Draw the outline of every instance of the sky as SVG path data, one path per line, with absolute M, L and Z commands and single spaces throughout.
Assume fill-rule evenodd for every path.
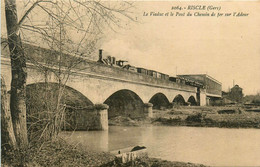
M 260 1 L 250 1 L 252 2 L 238 1 L 221 2 L 213 1 L 200 2 L 190 1 L 147 1 L 143 2 L 135 0 L 133 9 L 131 9 L 133 18 L 137 21 L 124 21 L 124 28 L 117 28 L 115 32 L 110 29 L 106 29 L 103 37 L 98 46 L 103 49 L 105 54 L 114 56 L 118 59 L 128 60 L 131 65 L 155 70 L 161 72 L 174 76 L 177 74 L 207 74 L 216 79 L 222 83 L 222 89 L 226 91 L 233 86 L 233 82 L 243 88 L 244 95 L 255 94 L 260 91 L 260 8 Z M 248 13 L 248 17 L 209 17 L 203 16 L 199 17 L 191 16 L 175 17 L 177 16 L 149 16 L 150 12 L 161 13 L 174 12 L 185 12 L 186 15 L 188 10 L 172 10 L 172 7 L 187 7 L 190 5 L 196 5 L 221 7 L 220 11 L 189 10 L 192 14 L 193 12 L 208 13 L 228 13 L 239 12 Z M 4 22 L 3 1 L 1 1 L 1 26 L 3 35 L 5 27 Z M 24 12 L 25 10 L 18 8 L 18 13 Z M 149 14 L 144 17 L 144 12 Z
M 260 1 L 250 2 L 168 2 L 135 2 L 135 13 L 138 23 L 135 22 L 129 23 L 129 28 L 118 30 L 117 33 L 110 33 L 105 39 L 101 47 L 107 54 L 114 56 L 120 59 L 128 60 L 130 65 L 156 70 L 173 76 L 177 74 L 208 74 L 222 83 L 222 89 L 225 91 L 233 87 L 233 83 L 238 85 L 243 88 L 244 94 L 255 94 L 260 91 Z M 165 13 L 170 12 L 178 12 L 170 9 L 174 6 L 185 7 L 189 5 L 200 5 L 221 7 L 220 13 L 229 13 L 238 12 L 249 13 L 248 17 L 187 17 L 143 16 L 144 13 L 157 12 Z M 200 10 L 201 13 L 206 12 Z

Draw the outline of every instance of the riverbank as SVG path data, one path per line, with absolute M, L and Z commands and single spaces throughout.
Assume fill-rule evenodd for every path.
M 11 152 L 6 156 L 2 155 L 1 160 L 2 158 L 2 164 L 10 166 L 21 166 L 19 165 L 31 167 L 35 166 L 40 167 L 50 167 L 55 166 L 59 167 L 68 166 L 99 166 L 107 163 L 113 160 L 114 156 L 110 154 L 103 152 L 99 152 L 83 150 L 79 145 L 73 145 L 69 144 L 63 139 L 60 138 L 51 142 L 47 142 L 40 144 L 34 145 L 30 147 L 26 150 L 22 151 L 20 156 L 15 152 Z
M 235 106 L 229 107 L 217 107 L 209 106 L 205 107 L 197 106 L 179 106 L 171 109 L 155 110 L 154 108 L 153 113 L 154 117 L 150 119 L 132 119 L 125 117 L 120 116 L 120 117 L 113 118 L 109 120 L 109 125 L 124 126 L 139 126 L 152 124 L 155 125 L 182 126 L 207 127 L 232 128 L 255 128 L 260 129 L 260 123 L 260 108 L 251 109 L 253 108 L 248 109 L 244 107 Z
M 234 107 L 236 106 L 228 107 L 201 107 L 198 106 L 194 107 L 181 107 L 165 110 L 154 110 L 154 117 L 151 122 L 156 125 L 184 126 L 207 127 L 232 128 L 260 128 L 260 112 L 254 112 L 247 109 L 243 107 Z M 257 111 L 260 109 L 254 109 Z
M 65 140 L 59 138 L 59 139 L 51 142 L 47 142 L 27 149 L 21 152 L 20 156 L 18 156 L 17 152 L 11 152 L 6 155 L 1 155 L 1 166 L 7 167 L 16 166 L 41 167 L 54 167 L 77 166 L 88 166 L 99 167 L 97 166 L 106 167 L 129 167 L 133 166 L 138 167 L 171 167 L 179 166 L 186 167 L 204 167 L 204 165 L 198 164 L 189 163 L 181 162 L 172 162 L 154 158 L 150 158 L 140 159 L 125 164 L 115 163 L 114 160 L 114 155 L 107 152 L 99 152 L 91 151 L 84 149 L 79 145 L 74 145 L 68 144 Z
M 110 162 L 110 163 L 102 165 L 101 167 L 206 167 L 205 165 L 199 164 L 180 162 L 172 161 L 168 161 L 155 158 L 146 158 L 144 159 L 138 159 L 135 161 L 123 164 L 114 164 L 114 162 Z

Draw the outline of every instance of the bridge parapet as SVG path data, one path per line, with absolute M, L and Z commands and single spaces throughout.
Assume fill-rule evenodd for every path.
M 101 76 L 106 76 L 111 78 L 109 79 L 121 79 L 122 81 L 126 80 L 125 81 L 142 84 L 152 85 L 155 87 L 160 87 L 164 88 L 181 90 L 191 92 L 196 92 L 196 87 L 191 86 L 183 84 L 176 83 L 168 80 L 157 78 L 143 74 L 115 67 L 88 60 L 86 60 L 84 64 L 86 65 L 84 71 L 85 72 L 87 72 L 100 75 Z
M 155 78 L 154 77 L 124 69 L 106 65 L 101 63 L 86 59 L 86 58 L 75 55 L 65 54 L 63 52 L 61 59 L 61 65 L 66 68 L 72 66 L 75 73 L 87 74 L 91 74 L 92 76 L 101 77 L 104 79 L 120 80 L 122 82 L 131 82 L 135 84 L 139 84 L 148 85 L 161 88 L 173 89 L 190 92 L 196 92 L 196 87 L 191 86 L 179 83 L 176 83 L 165 79 Z M 36 61 L 46 65 L 52 68 L 58 67 L 58 61 L 60 53 L 54 50 L 47 49 L 25 43 L 23 45 L 26 55 L 28 59 L 28 62 L 33 64 L 31 60 Z M 1 58 L 9 58 L 9 49 L 2 44 L 1 45 L 1 49 L 2 53 Z M 75 67 L 73 63 L 77 64 Z

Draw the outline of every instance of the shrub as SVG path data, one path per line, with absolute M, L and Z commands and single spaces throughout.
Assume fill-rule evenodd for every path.
M 217 111 L 219 115 L 220 114 L 235 114 L 236 112 L 236 110 L 232 109 L 227 109 L 225 110 L 221 110 Z
M 186 119 L 186 121 L 191 122 L 202 122 L 203 118 L 202 114 L 200 113 L 196 113 L 198 114 L 188 116 Z

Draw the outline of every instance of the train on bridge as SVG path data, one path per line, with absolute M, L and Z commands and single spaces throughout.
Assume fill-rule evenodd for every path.
M 202 83 L 198 82 L 198 81 L 187 78 L 180 76 L 175 76 L 177 77 L 171 76 L 170 76 L 167 74 L 162 73 L 154 70 L 147 69 L 140 67 L 136 67 L 129 64 L 123 64 L 129 62 L 124 60 L 119 60 L 117 61 L 115 57 L 108 56 L 104 57 L 103 58 L 102 51 L 100 48 L 99 53 L 99 57 L 98 62 L 111 66 L 120 68 L 135 72 L 150 76 L 152 77 L 170 81 L 171 82 L 175 82 L 175 83 L 188 85 L 205 89 L 205 85 Z

